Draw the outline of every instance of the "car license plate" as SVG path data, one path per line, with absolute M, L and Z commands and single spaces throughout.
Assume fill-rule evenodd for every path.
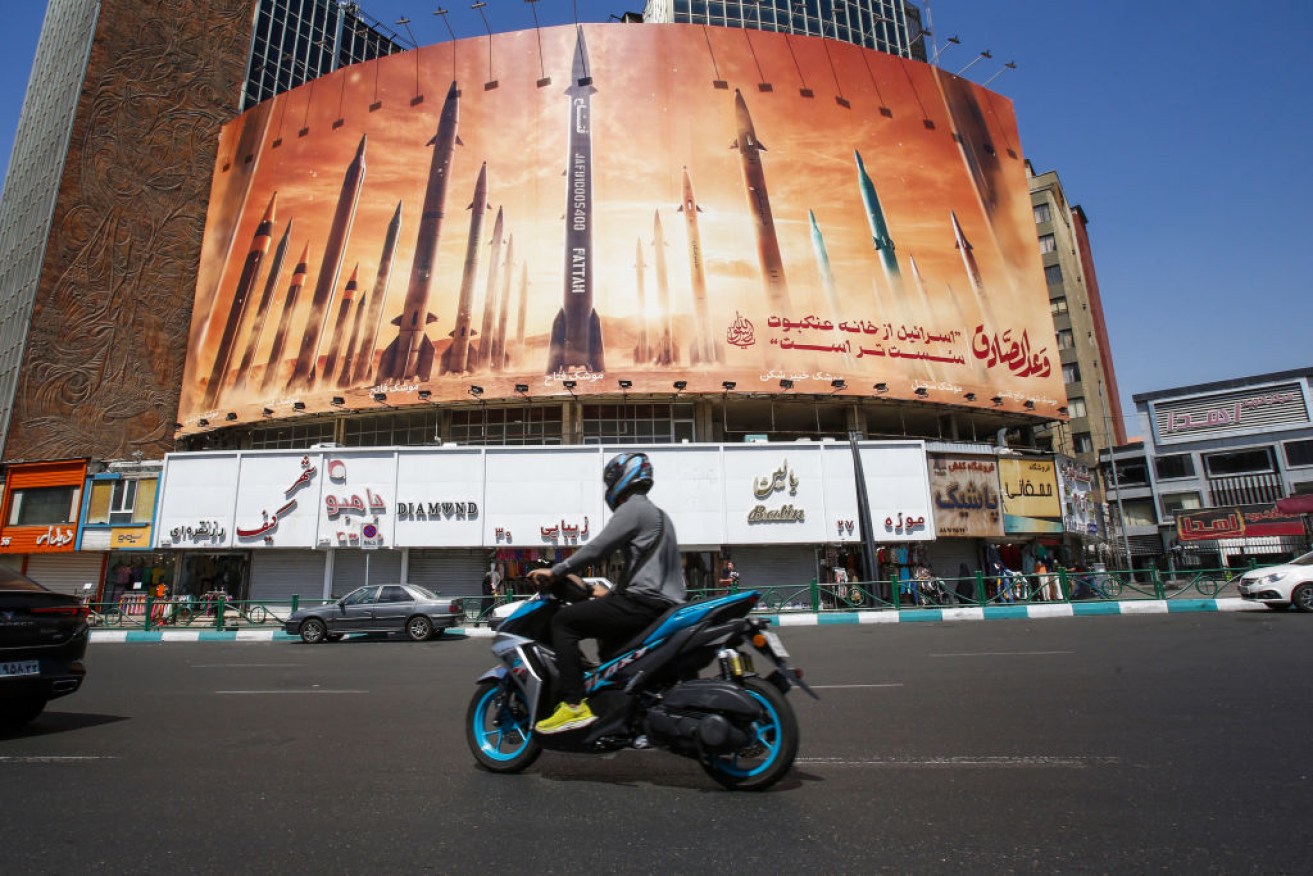
M 38 660 L 30 660 L 28 661 L 16 661 L 0 662 L 0 677 L 16 677 L 36 675 L 40 675 L 40 665 Z
M 772 631 L 763 631 L 763 635 L 775 655 L 781 658 L 788 658 L 789 654 L 778 635 Z

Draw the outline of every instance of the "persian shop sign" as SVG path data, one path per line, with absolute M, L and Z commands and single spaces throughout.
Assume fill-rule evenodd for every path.
M 959 537 L 990 537 L 1004 535 L 1002 503 L 999 489 L 997 461 L 987 457 L 952 457 L 931 455 L 930 460 L 931 488 L 936 530 L 939 535 Z
M 1281 513 L 1274 504 L 1263 505 L 1252 505 L 1216 508 L 1177 514 L 1176 518 L 1179 541 L 1213 541 L 1221 539 L 1274 536 L 1300 536 L 1304 534 L 1304 525 L 1300 515 Z
M 1014 458 L 1000 458 L 998 462 L 1003 500 L 1005 532 L 1018 534 L 1033 533 L 1059 533 L 1063 531 L 1062 510 L 1055 466 L 1052 459 Z
M 539 32 L 498 33 L 498 89 L 449 86 L 486 81 L 486 46 L 474 39 L 376 59 L 367 77 L 347 68 L 268 100 L 225 126 L 216 153 L 239 158 L 216 168 L 196 286 L 190 352 L 179 403 L 183 432 L 321 412 L 392 407 L 470 400 L 470 384 L 483 386 L 482 401 L 513 398 L 518 384 L 532 397 L 614 394 L 617 378 L 631 381 L 630 393 L 667 392 L 677 378 L 688 395 L 753 388 L 857 395 L 879 380 L 890 398 L 917 399 L 916 388 L 953 386 L 924 400 L 1011 411 L 1053 416 L 1065 400 L 1016 130 L 1009 102 L 940 69 L 860 47 L 777 33 L 640 24 L 547 28 Z M 757 88 L 762 70 L 820 83 L 827 100 L 780 86 L 767 95 Z M 577 78 L 587 66 L 587 88 L 534 87 L 544 73 L 557 83 Z M 707 89 L 706 71 L 719 67 L 729 87 Z
M 1155 405 L 1154 411 L 1159 437 L 1165 441 L 1190 440 L 1201 436 L 1224 432 L 1278 425 L 1296 425 L 1308 422 L 1308 413 L 1301 387 L 1297 384 L 1287 384 L 1267 390 L 1235 392 Z
M 768 475 L 757 478 L 753 484 L 753 497 L 759 500 L 765 500 L 780 492 L 796 498 L 799 482 L 798 476 L 789 466 L 786 458 L 780 466 Z M 789 523 L 805 521 L 805 510 L 787 503 L 777 507 L 771 508 L 764 504 L 759 504 L 749 510 L 746 520 L 749 524 L 766 523 Z

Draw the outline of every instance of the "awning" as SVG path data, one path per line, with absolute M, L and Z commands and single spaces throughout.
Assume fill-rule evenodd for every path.
M 1276 506 L 1279 512 L 1287 514 L 1313 514 L 1313 494 L 1302 494 L 1288 497 L 1277 501 Z

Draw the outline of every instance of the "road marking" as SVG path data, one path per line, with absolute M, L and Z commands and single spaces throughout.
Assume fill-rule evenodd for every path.
M 216 694 L 235 695 L 265 695 L 288 694 L 369 694 L 368 690 L 359 690 L 345 689 L 339 690 L 331 689 L 287 690 L 271 690 L 221 690 L 215 691 Z
M 858 688 L 884 688 L 903 687 L 903 683 L 889 683 L 885 684 L 847 684 L 825 685 L 809 685 L 814 689 L 835 689 Z
M 1049 767 L 1084 768 L 1089 766 L 1121 763 L 1123 759 L 1116 757 L 1009 756 L 950 756 L 946 757 L 913 758 L 909 757 L 851 760 L 840 758 L 797 758 L 795 762 L 821 766 L 923 767 L 992 767 L 996 768 Z
M 304 664 L 294 663 L 222 663 L 220 664 L 195 664 L 191 668 L 202 669 L 231 668 L 299 668 Z
M 0 756 L 0 762 L 7 763 L 48 763 L 79 762 L 93 760 L 102 760 L 117 759 L 117 756 L 41 756 Z
M 936 658 L 959 657 L 996 656 L 1040 656 L 1071 655 L 1077 652 L 1066 650 L 1059 650 L 1055 651 L 1033 651 L 1011 652 L 968 652 L 946 653 L 932 653 L 927 656 Z

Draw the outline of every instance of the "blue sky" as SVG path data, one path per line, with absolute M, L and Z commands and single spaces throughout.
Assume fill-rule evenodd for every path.
M 1252 5 L 1216 0 L 1061 2 L 1030 0 L 931 0 L 935 39 L 942 45 L 950 35 L 962 40 L 941 53 L 941 66 L 955 73 L 985 49 L 994 55 L 965 71 L 968 77 L 983 83 L 1011 59 L 1018 67 L 1001 73 L 989 86 L 1015 102 L 1024 152 L 1038 171 L 1057 170 L 1069 196 L 1087 215 L 1125 409 L 1134 393 L 1313 365 L 1313 251 L 1305 228 L 1313 187 L 1313 79 L 1302 59 L 1313 39 L 1313 5 L 1304 0 L 1276 0 Z M 45 7 L 44 0 L 5 0 L 8 51 L 0 59 L 0 162 L 6 167 Z M 363 8 L 386 24 L 406 15 L 417 43 L 426 44 L 450 38 L 432 0 L 362 0 Z M 485 11 L 495 32 L 533 26 L 529 6 L 519 0 L 489 0 Z M 601 21 L 628 9 L 641 10 L 641 0 L 577 0 L 579 20 Z M 479 13 L 455 2 L 447 19 L 458 38 L 486 33 Z M 540 0 L 537 13 L 543 26 L 571 21 L 573 6 L 560 0 Z

